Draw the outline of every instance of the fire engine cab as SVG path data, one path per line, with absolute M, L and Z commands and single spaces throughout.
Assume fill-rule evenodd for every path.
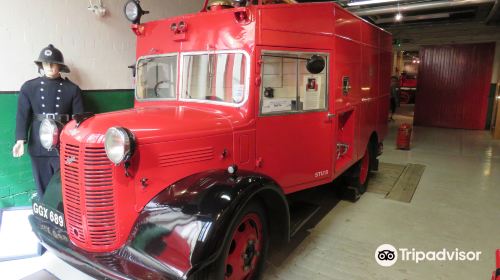
M 383 139 L 387 132 L 391 55 L 391 35 L 355 16 L 332 2 L 298 4 L 293 1 L 207 1 L 201 12 L 145 23 L 139 21 L 144 13 L 138 1 L 128 1 L 125 10 L 137 39 L 136 83 L 134 108 L 110 113 L 77 115 L 63 127 L 49 119 L 43 122 L 40 137 L 46 148 L 60 150 L 61 170 L 52 179 L 43 198 L 34 199 L 35 214 L 29 218 L 34 231 L 43 244 L 66 262 L 95 277 L 117 279 L 257 279 L 261 275 L 268 249 L 286 244 L 293 232 L 287 195 L 328 183 L 342 175 L 357 197 L 365 191 L 369 170 L 376 170 Z

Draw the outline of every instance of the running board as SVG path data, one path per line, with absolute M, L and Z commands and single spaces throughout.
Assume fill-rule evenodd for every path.
M 320 205 L 310 203 L 301 201 L 294 201 L 290 206 L 290 237 L 294 236 L 318 211 L 320 209 Z

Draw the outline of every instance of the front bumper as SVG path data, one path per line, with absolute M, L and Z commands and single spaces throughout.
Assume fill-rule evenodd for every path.
M 28 218 L 34 232 L 44 246 L 60 258 L 81 271 L 98 279 L 186 279 L 185 274 L 180 271 L 161 262 L 127 245 L 118 250 L 108 254 L 94 253 L 90 253 L 82 250 L 72 244 L 65 230 L 58 228 L 50 223 L 32 215 Z

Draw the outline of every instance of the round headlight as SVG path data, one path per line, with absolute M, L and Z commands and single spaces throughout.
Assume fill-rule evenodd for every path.
M 43 119 L 40 126 L 39 133 L 40 140 L 41 144 L 45 149 L 50 150 L 57 146 L 59 139 L 59 129 L 56 123 L 53 119 Z
M 124 9 L 125 15 L 128 20 L 133 23 L 136 24 L 139 22 L 140 18 L 142 15 L 141 9 L 139 5 L 136 1 L 132 0 L 126 3 Z
M 112 127 L 107 130 L 105 137 L 105 142 L 104 144 L 106 153 L 108 157 L 111 161 L 117 165 L 124 161 L 128 160 L 131 156 L 133 152 L 133 148 L 134 144 L 133 137 L 132 133 L 124 128 L 118 127 Z

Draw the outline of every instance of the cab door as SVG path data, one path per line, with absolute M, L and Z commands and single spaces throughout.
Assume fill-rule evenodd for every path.
M 329 117 L 328 110 L 328 52 L 311 52 L 267 50 L 256 53 L 260 56 L 257 73 L 262 80 L 257 95 L 258 113 L 256 125 L 256 154 L 258 171 L 271 177 L 288 193 L 316 185 L 320 183 L 330 181 L 332 173 L 332 121 Z M 306 69 L 308 59 L 315 54 L 321 56 L 325 62 L 325 68 L 320 73 L 312 73 Z

